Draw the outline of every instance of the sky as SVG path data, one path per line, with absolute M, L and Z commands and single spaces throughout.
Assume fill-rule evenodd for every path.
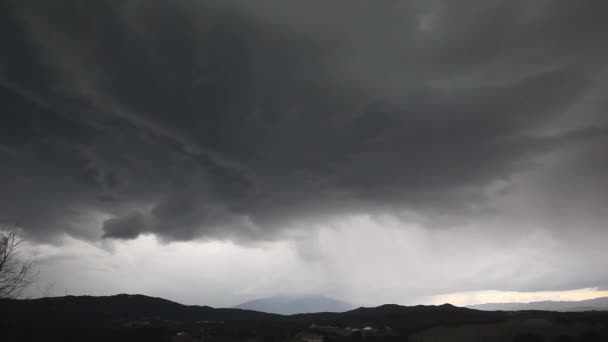
M 83 1 L 1 0 L 0 9 L 0 224 L 19 226 L 27 242 L 20 256 L 34 262 L 38 271 L 36 284 L 28 289 L 27 296 L 134 293 L 159 296 L 188 304 L 230 306 L 254 298 L 284 294 L 323 294 L 362 305 L 505 302 L 550 299 L 584 299 L 608 295 L 608 210 L 608 96 L 607 2 L 603 1 L 462 0 L 378 1 L 115 0 Z

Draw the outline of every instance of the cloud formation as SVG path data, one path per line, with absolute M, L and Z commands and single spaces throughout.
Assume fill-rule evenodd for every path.
M 289 228 L 326 222 L 352 214 L 392 214 L 446 229 L 492 213 L 491 203 L 515 185 L 516 174 L 564 164 L 571 157 L 577 164 L 544 180 L 547 184 L 526 199 L 558 192 L 546 201 L 558 208 L 580 205 L 579 212 L 595 230 L 604 213 L 594 209 L 589 217 L 587 200 L 606 198 L 606 173 L 591 170 L 605 169 L 606 121 L 600 114 L 607 106 L 600 93 L 606 83 L 605 4 L 599 1 L 577 2 L 471 1 L 466 4 L 443 1 L 382 2 L 350 1 L 265 2 L 227 1 L 99 1 L 85 5 L 75 1 L 49 2 L 30 0 L 3 3 L 0 39 L 7 48 L 0 59 L 0 93 L 3 116 L 0 143 L 3 220 L 22 224 L 33 237 L 45 239 L 64 233 L 84 239 L 132 239 L 142 234 L 154 234 L 165 240 L 222 239 L 244 242 L 281 239 Z M 574 188 L 563 195 L 555 184 Z

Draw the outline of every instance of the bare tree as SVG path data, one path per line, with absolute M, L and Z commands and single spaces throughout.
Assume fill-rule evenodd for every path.
M 18 257 L 18 251 L 24 241 L 22 237 L 17 233 L 15 229 L 0 229 L 0 298 L 17 298 L 21 293 L 32 281 L 32 267 L 31 263 L 21 261 Z

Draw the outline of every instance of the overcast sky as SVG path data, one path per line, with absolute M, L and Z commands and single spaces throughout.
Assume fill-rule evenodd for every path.
M 185 303 L 225 306 L 269 294 L 323 294 L 365 305 L 452 302 L 459 305 L 495 301 L 593 297 L 607 294 L 608 286 L 608 96 L 608 22 L 606 1 L 514 0 L 435 1 L 123 0 L 6 0 L 0 1 L 0 223 L 20 225 L 29 243 L 22 255 L 35 261 L 41 274 L 28 295 L 37 296 L 51 283 L 55 295 L 137 293 L 166 297 Z

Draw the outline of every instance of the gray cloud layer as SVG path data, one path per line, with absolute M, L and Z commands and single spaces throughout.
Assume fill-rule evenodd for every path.
M 607 128 L 601 91 L 606 84 L 606 4 L 602 1 L 444 1 L 378 2 L 358 1 L 254 2 L 240 1 L 19 1 L 1 4 L 0 39 L 4 48 L 0 60 L 0 105 L 3 109 L 0 130 L 0 183 L 3 190 L 0 206 L 0 220 L 21 223 L 32 236 L 46 240 L 61 232 L 87 239 L 107 238 L 130 239 L 149 232 L 168 240 L 188 240 L 202 237 L 248 241 L 280 238 L 283 228 L 349 214 L 416 213 L 441 227 L 489 213 L 489 191 L 498 182 L 512 184 L 514 174 L 539 167 L 543 157 L 556 155 L 563 170 L 537 182 L 543 195 L 552 188 L 555 196 L 546 200 L 558 208 L 577 206 L 587 225 L 601 230 L 603 213 L 595 203 L 606 198 L 608 166 L 604 152 Z M 572 190 L 555 189 L 556 183 Z

